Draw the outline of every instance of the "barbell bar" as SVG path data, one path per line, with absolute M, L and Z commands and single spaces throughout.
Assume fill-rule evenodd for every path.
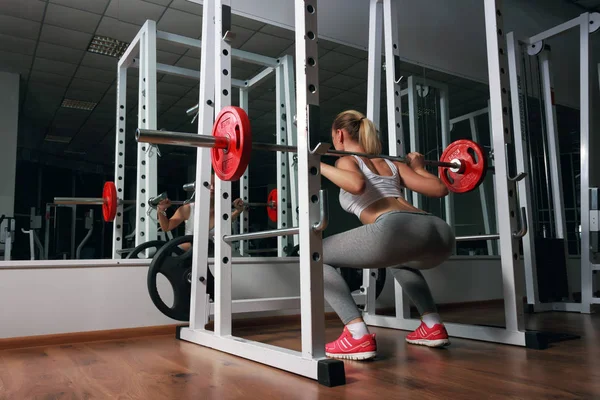
M 257 202 L 244 202 L 244 206 L 247 207 L 268 207 L 272 208 L 276 206 L 274 202 L 263 202 L 265 203 Z
M 104 184 L 101 198 L 91 198 L 69 197 L 54 197 L 54 204 L 61 205 L 101 205 L 104 221 L 109 222 L 115 219 L 117 211 L 119 205 L 124 204 L 134 204 L 135 200 L 124 200 L 117 197 L 117 190 L 114 182 L 109 181 Z
M 226 138 L 221 138 L 191 133 L 187 133 L 168 131 L 162 131 L 146 129 L 137 129 L 136 134 L 136 141 L 144 143 L 159 144 L 192 147 L 199 147 L 228 150 L 230 147 L 230 140 Z M 376 155 L 364 153 L 335 150 L 329 150 L 323 155 L 339 157 L 353 155 L 369 158 L 381 158 L 406 163 L 406 158 L 396 156 L 382 155 Z M 251 149 L 262 151 L 297 152 L 297 147 L 293 146 L 267 143 L 254 142 Z M 460 161 L 452 162 L 443 162 L 439 161 L 425 160 L 426 165 L 456 169 L 460 169 L 461 165 Z
M 54 204 L 59 205 L 103 205 L 106 201 L 102 198 L 98 198 L 76 197 L 54 197 Z M 118 199 L 118 204 L 133 204 L 136 202 L 133 200 L 124 200 Z
M 264 143 L 252 143 L 252 137 L 249 118 L 242 108 L 231 106 L 223 108 L 215 120 L 211 136 L 198 134 L 140 129 L 136 130 L 136 141 L 144 143 L 172 145 L 178 146 L 210 148 L 213 168 L 220 179 L 228 181 L 239 180 L 248 166 L 252 150 L 291 152 L 297 152 L 297 148 L 293 146 Z M 440 161 L 425 160 L 424 164 L 438 167 L 441 173 L 441 179 L 451 191 L 458 193 L 468 192 L 476 188 L 484 180 L 487 169 L 487 159 L 482 148 L 476 143 L 469 140 L 459 140 L 450 144 L 443 153 Z M 349 155 L 371 158 L 382 158 L 394 161 L 406 163 L 407 158 L 385 155 L 377 155 L 334 150 L 328 150 L 322 155 L 339 157 Z
M 160 202 L 167 199 L 168 197 L 167 192 L 164 192 L 148 199 L 148 203 L 150 207 L 156 208 Z M 170 200 L 171 205 L 182 205 L 190 203 L 191 202 L 189 199 L 184 201 L 178 200 Z

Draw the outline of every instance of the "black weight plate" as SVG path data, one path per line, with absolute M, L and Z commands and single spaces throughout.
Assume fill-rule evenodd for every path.
M 127 255 L 126 259 L 139 258 L 139 255 L 143 253 L 146 249 L 150 249 L 154 248 L 157 250 L 153 253 L 155 254 L 164 244 L 168 243 L 166 241 L 158 240 L 155 240 L 143 243 L 136 247 Z M 153 256 L 149 257 L 152 258 Z
M 192 250 L 184 251 L 178 247 L 184 243 L 190 243 L 194 240 L 192 235 L 186 235 L 172 240 L 168 242 L 155 254 L 149 268 L 147 282 L 150 297 L 157 308 L 164 314 L 173 319 L 181 321 L 189 321 L 191 294 Z M 169 282 L 173 290 L 174 296 L 173 305 L 168 307 L 160 297 L 157 286 L 157 277 L 159 273 L 165 276 Z M 207 268 L 208 274 L 207 282 L 208 286 L 208 293 L 212 296 L 214 292 L 214 278 Z

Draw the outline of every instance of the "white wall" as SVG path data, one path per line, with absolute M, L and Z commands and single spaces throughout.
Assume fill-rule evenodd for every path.
M 12 217 L 14 216 L 14 200 L 16 167 L 17 138 L 18 130 L 19 100 L 19 74 L 4 72 L 0 72 L 0 139 L 2 144 L 0 147 L 0 213 Z
M 125 328 L 162 325 L 180 323 L 164 316 L 154 305 L 149 296 L 147 286 L 147 267 L 111 267 L 107 268 L 4 270 L 0 269 L 0 303 L 2 307 L 0 314 L 0 338 Z M 299 273 L 296 265 L 278 265 L 264 266 L 235 264 L 233 276 L 233 294 L 235 299 L 292 296 L 299 294 Z M 172 298 L 166 278 L 159 287 L 159 293 L 165 294 L 164 300 L 167 305 Z M 297 314 L 296 310 L 289 313 Z
M 0 270 L 0 302 L 3 306 L 0 315 L 0 338 L 14 337 L 162 325 L 181 323 L 166 317 L 155 308 L 149 297 L 146 285 L 147 267 L 112 267 L 106 268 L 27 270 Z M 423 272 L 433 292 L 436 302 L 440 304 L 501 299 L 502 295 L 500 261 L 496 258 L 472 258 L 462 257 L 450 260 L 439 267 Z M 299 272 L 296 265 L 244 265 L 234 264 L 233 281 L 233 299 L 299 296 Z M 378 307 L 390 307 L 394 305 L 393 292 L 393 281 L 390 277 L 378 301 Z M 571 290 L 578 290 L 578 260 L 569 259 Z M 299 309 L 268 313 L 272 315 L 299 314 Z M 165 285 L 160 285 L 160 293 L 168 293 Z M 236 317 L 253 317 L 252 313 Z M 165 294 L 165 302 L 169 302 L 169 296 Z

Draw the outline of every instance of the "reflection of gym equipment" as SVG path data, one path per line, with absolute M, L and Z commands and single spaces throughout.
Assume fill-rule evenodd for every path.
M 105 182 L 101 198 L 88 198 L 66 197 L 54 197 L 54 204 L 61 205 L 101 205 L 104 219 L 107 222 L 113 221 L 116 218 L 117 208 L 120 204 L 135 204 L 135 200 L 124 200 L 117 197 L 117 191 L 114 182 Z
M 164 314 L 173 319 L 183 321 L 189 321 L 191 294 L 192 251 L 184 251 L 178 246 L 184 243 L 192 243 L 193 236 L 187 235 L 172 240 L 158 250 L 152 260 L 149 267 L 148 274 L 147 283 L 150 296 L 156 307 Z M 173 305 L 167 306 L 158 293 L 157 278 L 159 274 L 165 276 L 169 282 L 173 291 Z M 214 294 L 214 278 L 208 269 L 208 276 L 207 289 L 211 299 Z M 200 282 L 205 282 L 203 276 Z
M 12 244 L 14 239 L 15 229 L 15 219 L 10 217 L 6 217 L 3 213 L 0 217 L 0 248 L 3 252 L 5 262 L 11 260 Z
M 90 241 L 94 231 L 94 214 L 93 209 L 89 209 L 84 216 L 84 228 L 88 231 L 80 243 L 76 247 L 77 233 L 77 207 L 76 203 L 63 203 L 59 204 L 53 203 L 47 203 L 46 208 L 44 242 L 43 247 L 34 231 L 28 234 L 35 236 L 31 239 L 38 245 L 42 259 L 65 259 L 69 258 L 74 259 L 90 258 L 90 254 L 86 255 L 86 246 Z M 70 245 L 70 251 L 62 251 L 62 244 L 61 239 L 65 238 L 61 231 L 61 227 L 60 220 L 67 215 L 59 211 L 68 209 L 71 218 L 69 231 Z M 32 208 L 32 226 L 36 229 L 41 228 L 41 217 L 34 217 Z M 63 198 L 65 202 L 78 198 Z M 77 203 L 78 204 L 88 204 L 86 203 Z
M 85 216 L 85 229 L 87 229 L 87 233 L 86 235 L 79 245 L 76 250 L 76 254 L 75 259 L 81 259 L 81 252 L 85 245 L 89 240 L 93 232 L 94 220 L 93 221 L 94 212 L 91 208 Z
M 31 261 L 36 259 L 36 248 L 38 252 L 37 259 L 44 259 L 44 249 L 41 243 L 37 234 L 37 230 L 41 228 L 41 216 L 36 215 L 36 208 L 32 206 L 30 213 L 30 225 L 28 230 L 21 228 L 21 232 L 29 236 L 29 252 Z
M 145 242 L 139 245 L 129 252 L 126 258 L 128 259 L 137 258 L 150 258 L 154 256 L 158 250 L 168 242 L 163 240 L 152 240 L 154 241 Z M 147 257 L 145 251 L 149 249 L 153 249 L 154 251 L 149 252 Z

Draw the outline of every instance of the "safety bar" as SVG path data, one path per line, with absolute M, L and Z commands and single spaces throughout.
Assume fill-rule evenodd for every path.
M 291 228 L 287 228 L 263 231 L 259 232 L 223 236 L 223 241 L 230 243 L 234 241 L 244 240 L 248 240 L 281 236 L 295 235 L 299 233 L 299 227 L 293 227 Z M 320 232 L 326 229 L 328 225 L 328 198 L 326 190 L 321 189 L 319 193 L 320 213 L 320 220 L 316 223 L 312 227 L 315 232 Z
M 322 232 L 327 228 L 329 220 L 328 219 L 328 196 L 326 190 L 321 189 L 319 193 L 320 201 L 320 221 L 312 226 L 315 232 Z
M 257 239 L 274 237 L 278 236 L 282 236 L 295 235 L 299 233 L 299 227 L 293 227 L 292 228 L 288 228 L 269 230 L 257 232 L 248 233 L 231 235 L 227 235 L 223 237 L 223 241 L 230 243 L 236 241 Z
M 187 192 L 191 192 L 195 191 L 195 182 L 191 182 L 193 183 L 188 183 L 183 185 L 183 190 Z
M 500 238 L 500 234 L 484 234 L 486 235 L 482 235 L 464 236 L 456 237 L 455 240 L 456 242 L 467 241 L 480 241 L 497 240 Z
M 497 240 L 501 239 L 499 234 L 486 234 L 484 235 L 461 236 L 455 238 L 455 242 L 466 241 L 478 241 Z M 527 233 L 528 229 L 526 211 L 525 207 L 522 207 L 521 210 L 521 222 L 520 220 L 521 227 L 519 231 L 513 233 L 513 237 L 517 239 L 521 239 Z

